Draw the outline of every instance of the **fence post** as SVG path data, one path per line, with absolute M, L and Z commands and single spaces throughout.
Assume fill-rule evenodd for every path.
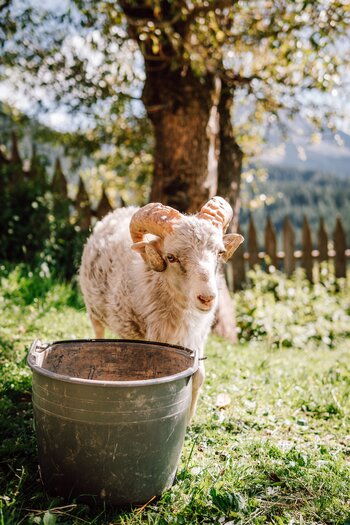
M 0 146 L 0 185 L 1 191 L 5 192 L 5 186 L 7 186 L 7 182 L 6 171 L 4 174 L 1 169 L 1 168 L 8 165 L 10 161 L 9 160 L 3 152 L 1 148 L 1 143 Z
M 324 219 L 321 217 L 320 219 L 318 233 L 318 246 L 319 256 L 318 258 L 319 262 L 327 261 L 328 259 L 328 236 L 325 228 Z
M 77 212 L 78 219 L 77 220 L 77 224 L 80 226 L 81 230 L 88 230 L 91 224 L 91 219 L 92 215 L 90 202 L 89 197 L 84 184 L 81 178 L 79 180 L 79 185 L 77 195 L 75 201 L 75 208 Z
M 273 226 L 270 217 L 268 217 L 265 229 L 265 250 L 266 254 L 270 259 L 273 266 L 277 269 L 277 247 L 276 234 Z
M 68 197 L 67 181 L 63 173 L 61 165 L 59 158 L 57 158 L 55 164 L 54 174 L 52 179 L 51 188 L 53 199 L 53 209 L 55 217 L 61 219 L 65 220 L 69 220 L 71 212 L 70 207 L 70 201 Z
M 295 259 L 294 255 L 295 247 L 295 235 L 290 220 L 286 215 L 283 226 L 283 237 L 284 259 L 284 267 L 285 273 L 290 277 L 295 270 Z
M 250 214 L 249 220 L 248 231 L 248 243 L 249 263 L 249 267 L 252 269 L 254 266 L 259 264 L 258 249 L 257 235 L 255 226 L 252 215 Z
M 26 174 L 28 177 L 43 188 L 47 188 L 47 177 L 46 170 L 42 163 L 41 163 L 37 153 L 37 149 L 35 143 L 32 146 L 32 153 L 29 168 Z
M 100 220 L 101 219 L 110 212 L 114 210 L 113 209 L 107 196 L 105 192 L 105 189 L 103 187 L 102 195 L 98 205 L 95 213 L 96 217 Z
M 17 136 L 15 132 L 12 132 L 11 137 L 11 162 L 14 164 L 20 164 L 22 167 L 22 161 L 19 153 Z
M 242 285 L 245 281 L 246 276 L 245 271 L 244 248 L 242 243 L 235 253 L 232 259 L 233 277 L 233 284 L 234 290 L 242 289 Z M 237 233 L 243 234 L 240 227 L 238 224 Z
M 7 165 L 10 163 L 10 160 L 5 154 L 2 150 L 0 144 L 0 166 Z
M 59 199 L 67 200 L 68 197 L 67 182 L 62 170 L 61 164 L 59 158 L 56 159 L 54 174 L 51 185 L 52 193 Z
M 302 258 L 301 263 L 303 268 L 305 269 L 307 278 L 311 283 L 313 280 L 313 270 L 312 247 L 312 239 L 310 227 L 305 215 L 303 220 L 302 239 Z
M 31 155 L 29 167 L 27 173 L 28 176 L 35 180 L 37 178 L 38 174 L 38 162 L 37 149 L 35 143 L 33 143 L 32 146 L 32 155 Z
M 25 175 L 23 171 L 22 160 L 19 153 L 18 146 L 17 136 L 15 132 L 12 132 L 11 139 L 11 156 L 9 164 L 11 168 L 9 176 L 9 188 L 12 190 L 20 188 L 23 183 L 25 179 Z
M 335 274 L 337 278 L 342 277 L 346 277 L 346 257 L 345 253 L 346 247 L 346 237 L 345 233 L 340 217 L 337 217 L 336 224 L 333 237 L 334 242 L 335 256 Z

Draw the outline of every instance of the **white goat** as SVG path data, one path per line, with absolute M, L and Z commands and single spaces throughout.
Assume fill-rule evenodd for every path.
M 104 338 L 105 326 L 122 338 L 149 340 L 184 346 L 198 352 L 199 358 L 203 357 L 204 346 L 213 321 L 218 299 L 217 270 L 220 260 L 227 261 L 244 239 L 240 234 L 224 234 L 232 216 L 232 209 L 226 201 L 219 197 L 214 197 L 195 215 L 185 216 L 174 209 L 157 203 L 151 203 L 139 209 L 133 207 L 115 210 L 97 224 L 84 249 L 80 271 L 80 283 L 89 315 L 97 338 Z M 201 359 L 199 369 L 193 379 L 193 391 L 190 418 L 194 414 L 200 389 L 204 379 L 204 365 Z

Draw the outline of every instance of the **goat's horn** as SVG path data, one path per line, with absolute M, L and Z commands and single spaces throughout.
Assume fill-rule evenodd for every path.
M 150 233 L 163 238 L 166 235 L 170 233 L 173 229 L 174 224 L 180 221 L 182 217 L 181 213 L 174 209 L 168 206 L 165 206 L 159 203 L 151 203 L 141 208 L 132 216 L 130 224 L 130 232 L 133 242 L 136 243 L 142 241 L 145 234 Z
M 226 200 L 219 196 L 215 196 L 206 203 L 197 214 L 197 217 L 206 220 L 210 221 L 215 227 L 222 228 L 224 233 L 225 232 L 232 218 L 233 214 L 232 209 L 230 205 Z

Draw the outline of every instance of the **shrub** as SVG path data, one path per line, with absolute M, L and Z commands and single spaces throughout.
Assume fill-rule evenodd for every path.
M 20 165 L 16 171 L 13 167 L 3 163 L 0 167 L 0 179 L 2 187 L 0 194 L 0 260 L 16 263 L 21 262 L 34 263 L 38 254 L 44 249 L 45 241 L 50 233 L 48 204 L 45 195 L 46 187 L 22 173 Z
M 267 273 L 259 269 L 249 272 L 249 287 L 238 293 L 236 302 L 239 336 L 242 341 L 267 339 L 270 345 L 274 347 L 288 347 L 303 348 L 309 343 L 322 344 L 332 348 L 339 339 L 350 336 L 350 293 L 349 286 L 345 280 L 337 280 L 329 264 L 324 264 L 320 266 L 319 281 L 311 285 L 306 279 L 304 273 L 300 268 L 291 279 L 279 272 Z
M 8 303 L 14 306 L 23 307 L 33 304 L 43 306 L 47 309 L 54 307 L 57 308 L 68 306 L 79 308 L 83 308 L 83 302 L 75 280 L 71 283 L 67 283 L 51 275 L 45 263 L 40 267 L 34 270 L 24 264 L 18 265 L 14 267 L 4 266 L 0 266 L 0 277 L 1 299 L 5 301 L 4 306 Z
M 82 249 L 88 232 L 81 231 L 79 227 L 70 221 L 70 203 L 68 199 L 63 202 L 55 200 L 49 188 L 46 178 L 44 164 L 37 163 L 35 176 L 23 171 L 21 165 L 5 164 L 0 164 L 0 182 L 3 189 L 0 193 L 0 263 L 7 264 L 25 263 L 33 270 L 38 267 L 45 272 L 62 279 L 71 279 L 78 270 Z

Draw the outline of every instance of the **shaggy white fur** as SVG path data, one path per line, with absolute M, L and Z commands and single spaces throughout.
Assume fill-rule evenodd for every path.
M 104 337 L 104 326 L 122 338 L 141 339 L 185 346 L 198 352 L 199 358 L 203 357 L 204 346 L 213 321 L 218 298 L 217 271 L 220 255 L 226 253 L 232 242 L 232 235 L 223 235 L 221 230 L 215 227 L 208 221 L 192 216 L 185 216 L 164 239 L 146 236 L 145 242 L 133 245 L 129 230 L 130 219 L 138 208 L 130 207 L 113 211 L 97 224 L 84 249 L 79 278 L 87 309 L 95 330 L 96 337 Z M 191 418 L 195 411 L 200 388 L 204 379 L 204 361 L 200 361 L 199 370 L 193 380 L 193 395 L 191 413 Z M 154 256 L 160 257 L 165 264 L 165 271 L 155 271 Z M 138 244 L 150 246 L 149 251 L 143 247 L 143 258 L 137 251 L 142 250 Z

